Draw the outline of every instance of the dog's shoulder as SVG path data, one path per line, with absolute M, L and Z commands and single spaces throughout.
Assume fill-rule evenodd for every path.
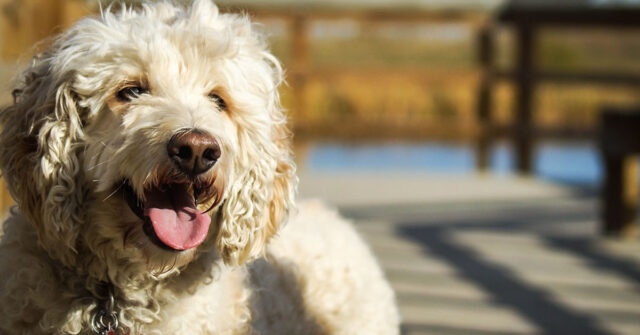
M 281 277 L 280 281 L 289 284 L 283 285 L 291 296 L 299 296 L 298 307 L 304 309 L 304 319 L 315 321 L 322 333 L 333 333 L 392 334 L 397 333 L 399 319 L 394 294 L 373 254 L 350 221 L 341 216 L 337 210 L 317 200 L 298 202 L 298 210 L 277 237 L 273 239 L 268 247 L 267 258 L 272 265 L 271 272 L 278 271 Z M 262 274 L 269 271 L 264 270 L 264 264 Z
M 56 270 L 56 265 L 38 244 L 37 236 L 27 218 L 16 209 L 13 209 L 3 222 L 3 232 L 0 238 L 0 334 L 23 334 L 38 333 L 42 331 L 43 327 L 60 327 L 62 323 L 68 323 L 69 307 L 71 303 L 68 295 L 63 294 L 65 284 Z
M 25 263 L 17 261 L 20 257 L 46 258 L 46 254 L 38 247 L 37 236 L 34 230 L 26 217 L 16 207 L 12 207 L 8 212 L 4 214 L 0 231 L 0 264 L 4 267 L 9 267 L 13 266 L 20 267 L 29 266 L 30 263 Z

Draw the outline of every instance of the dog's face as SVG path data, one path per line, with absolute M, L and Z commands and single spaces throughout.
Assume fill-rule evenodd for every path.
M 139 11 L 123 10 L 118 14 L 104 13 L 101 19 L 85 19 L 64 34 L 25 72 L 22 85 L 16 92 L 16 104 L 3 112 L 4 129 L 0 139 L 2 167 L 12 192 L 22 210 L 34 222 L 41 243 L 48 252 L 68 265 L 74 265 L 83 250 L 101 256 L 109 267 L 135 263 L 155 274 L 177 269 L 191 261 L 198 251 L 215 248 L 226 262 L 236 264 L 258 255 L 285 218 L 292 203 L 294 180 L 287 133 L 277 91 L 281 78 L 280 67 L 245 17 L 220 13 L 209 0 L 202 0 L 185 9 L 162 3 L 144 7 Z

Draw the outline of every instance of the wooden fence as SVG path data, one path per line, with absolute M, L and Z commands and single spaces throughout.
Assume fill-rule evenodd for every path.
M 371 26 L 376 24 L 403 23 L 438 23 L 442 24 L 453 23 L 468 25 L 476 30 L 485 24 L 489 15 L 484 11 L 441 8 L 423 8 L 414 6 L 389 4 L 360 6 L 318 4 L 314 6 L 307 3 L 299 4 L 293 2 L 283 6 L 274 6 L 270 4 L 230 5 L 222 5 L 223 10 L 238 12 L 246 11 L 258 19 L 276 19 L 286 21 L 290 35 L 292 56 L 291 64 L 287 64 L 289 81 L 293 91 L 293 102 L 290 108 L 295 111 L 297 116 L 302 116 L 309 106 L 304 97 L 307 84 L 311 79 L 329 82 L 337 76 L 348 74 L 354 76 L 369 74 L 376 74 L 381 78 L 386 73 L 398 73 L 400 69 L 380 67 L 361 69 L 328 68 L 316 69 L 311 62 L 310 41 L 310 28 L 315 21 L 322 20 L 349 20 L 364 26 Z M 443 78 L 442 74 L 433 76 L 434 72 L 415 69 L 406 72 L 411 72 L 411 76 Z M 468 70 L 465 75 L 469 74 Z
M 258 20 L 280 20 L 286 22 L 292 52 L 290 64 L 286 64 L 288 69 L 288 80 L 292 89 L 292 100 L 290 109 L 295 111 L 297 115 L 303 114 L 306 108 L 304 97 L 306 86 L 310 79 L 330 82 L 335 76 L 344 75 L 344 69 L 315 69 L 310 59 L 310 27 L 316 20 L 350 20 L 365 25 L 372 25 L 380 23 L 456 23 L 468 25 L 475 28 L 483 25 L 487 18 L 486 12 L 443 8 L 423 8 L 399 4 L 356 6 L 300 3 L 292 2 L 276 4 L 267 2 L 217 1 L 223 11 L 246 12 Z M 33 46 L 44 39 L 65 29 L 79 18 L 97 10 L 95 3 L 81 0 L 0 0 L 0 60 L 12 62 L 20 58 L 26 61 L 35 50 Z M 357 71 L 381 73 L 397 72 L 397 69 L 385 68 L 366 69 L 350 71 L 350 75 L 358 75 Z M 11 204 L 11 197 L 4 191 L 0 196 L 0 208 L 4 209 Z M 422 71 L 416 71 L 414 75 L 424 77 L 430 76 Z

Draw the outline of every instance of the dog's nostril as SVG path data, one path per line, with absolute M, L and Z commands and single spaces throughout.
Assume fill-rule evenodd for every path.
M 190 160 L 193 154 L 192 148 L 186 145 L 182 145 L 184 146 L 180 146 L 176 156 L 184 160 Z
M 203 160 L 205 160 L 213 162 L 217 161 L 220 156 L 220 151 L 216 148 L 208 148 L 204 151 L 203 156 Z

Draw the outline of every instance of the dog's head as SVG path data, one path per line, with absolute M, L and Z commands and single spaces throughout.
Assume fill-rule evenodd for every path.
M 197 0 L 190 8 L 182 8 L 166 3 L 144 6 L 138 10 L 123 8 L 117 13 L 106 12 L 99 18 L 84 19 L 59 37 L 23 74 L 14 95 L 15 103 L 1 114 L 3 129 L 0 138 L 0 163 L 10 189 L 20 208 L 34 224 L 41 245 L 55 258 L 69 266 L 75 265 L 82 252 L 93 253 L 114 264 L 144 264 L 148 270 L 159 272 L 187 264 L 199 250 L 214 246 L 227 264 L 239 264 L 260 254 L 265 244 L 285 219 L 292 205 L 295 180 L 288 133 L 277 90 L 283 73 L 278 62 L 268 51 L 263 40 L 245 16 L 221 13 L 209 0 Z

